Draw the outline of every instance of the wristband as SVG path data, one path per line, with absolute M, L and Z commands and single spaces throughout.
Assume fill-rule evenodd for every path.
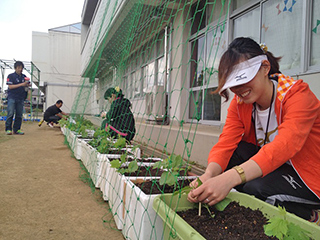
M 242 167 L 238 166 L 235 166 L 231 169 L 235 169 L 238 173 L 241 179 L 241 184 L 244 184 L 246 182 L 246 178 L 245 173 Z

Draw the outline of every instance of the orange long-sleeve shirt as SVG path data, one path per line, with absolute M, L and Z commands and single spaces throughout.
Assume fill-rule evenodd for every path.
M 278 134 L 273 141 L 263 146 L 256 155 L 251 158 L 258 164 L 262 171 L 264 176 L 273 171 L 289 160 L 297 173 L 308 187 L 320 198 L 320 102 L 312 92 L 307 84 L 300 80 L 295 81 L 291 78 L 277 73 L 278 80 L 277 95 L 275 102 L 275 112 L 277 117 L 278 127 Z M 219 164 L 223 170 L 225 170 L 231 157 L 239 142 L 244 141 L 256 144 L 255 138 L 254 127 L 251 120 L 253 104 L 240 103 L 236 95 L 229 106 L 226 122 L 217 144 L 213 146 L 209 154 L 208 163 L 215 162 Z

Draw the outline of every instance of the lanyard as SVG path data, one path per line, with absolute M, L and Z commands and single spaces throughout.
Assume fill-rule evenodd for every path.
M 272 82 L 273 89 L 272 96 L 269 108 L 268 118 L 267 123 L 265 134 L 265 138 L 263 144 L 264 146 L 266 143 L 267 137 L 269 125 L 271 112 L 273 102 L 274 94 L 274 85 Z M 256 116 L 256 103 L 252 104 L 254 105 L 253 115 L 252 119 L 253 119 L 255 135 L 256 139 L 256 145 L 258 146 L 257 140 L 256 127 L 256 120 L 255 122 Z

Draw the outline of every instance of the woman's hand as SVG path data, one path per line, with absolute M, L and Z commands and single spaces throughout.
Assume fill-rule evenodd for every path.
M 208 173 L 204 173 L 204 174 L 199 177 L 199 178 L 201 181 L 203 183 L 212 177 L 211 174 Z M 189 185 L 189 186 L 193 188 L 197 188 L 198 186 L 198 179 L 196 179 L 192 181 Z
M 237 177 L 239 178 L 236 174 L 235 175 L 233 171 L 229 171 L 225 172 L 224 173 L 214 177 L 212 177 L 203 182 L 203 184 L 195 189 L 191 190 L 189 194 L 188 195 L 188 200 L 195 203 L 200 202 L 205 203 L 211 205 L 213 205 L 219 202 L 224 199 L 233 187 L 237 185 L 238 181 Z M 200 178 L 201 181 L 201 178 L 203 175 Z

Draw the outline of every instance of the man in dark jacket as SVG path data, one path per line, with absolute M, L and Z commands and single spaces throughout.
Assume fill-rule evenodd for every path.
M 105 114 L 105 119 L 102 123 L 101 128 L 109 132 L 111 136 L 116 138 L 120 135 L 122 137 L 126 138 L 127 141 L 131 141 L 135 135 L 135 122 L 133 114 L 131 111 L 131 104 L 129 100 L 125 98 L 120 88 L 116 87 L 117 88 L 110 88 L 105 92 L 104 97 L 107 101 L 108 100 L 111 104 L 110 110 Z

